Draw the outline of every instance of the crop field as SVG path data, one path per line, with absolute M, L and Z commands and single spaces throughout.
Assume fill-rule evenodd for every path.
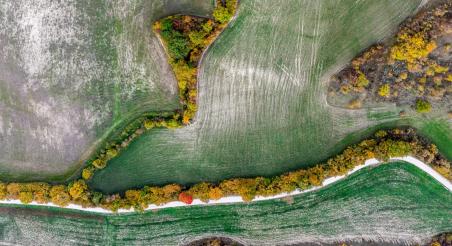
M 167 63 L 165 52 L 151 29 L 152 22 L 164 16 L 176 13 L 210 15 L 214 6 L 212 0 L 116 1 L 72 0 L 63 2 L 47 0 L 39 1 L 18 0 L 0 2 L 0 82 L 0 172 L 2 179 L 21 180 L 39 179 L 44 180 L 61 179 L 73 173 L 112 131 L 144 112 L 172 110 L 180 108 L 176 81 Z
M 139 214 L 102 216 L 88 213 L 72 212 L 67 210 L 24 207 L 20 208 L 6 207 L 1 208 L 0 221 L 2 230 L 0 234 L 1 242 L 18 244 L 73 245 L 78 244 L 97 245 L 176 245 L 206 236 L 220 235 L 234 238 L 246 243 L 255 245 L 303 242 L 329 242 L 343 240 L 381 240 L 389 242 L 419 243 L 435 234 L 452 230 L 452 194 L 424 172 L 410 164 L 399 162 L 362 170 L 339 182 L 317 191 L 299 195 L 289 199 L 226 205 L 202 206 L 163 209 Z
M 340 151 L 346 146 L 363 138 L 369 128 L 375 129 L 383 125 L 413 124 L 425 135 L 436 141 L 428 125 L 432 122 L 442 122 L 436 125 L 436 131 L 450 133 L 450 123 L 444 116 L 410 117 L 401 120 L 398 114 L 401 109 L 394 105 L 389 105 L 360 110 L 348 110 L 329 106 L 326 101 L 327 78 L 355 55 L 371 44 L 392 35 L 398 24 L 417 9 L 421 1 L 358 1 L 350 0 L 298 1 L 272 1 L 242 0 L 239 6 L 237 17 L 207 52 L 201 65 L 199 76 L 199 108 L 194 125 L 175 130 L 153 130 L 137 139 L 117 158 L 111 160 L 107 168 L 96 173 L 91 183 L 94 188 L 107 192 L 113 192 L 149 184 L 161 185 L 173 182 L 187 184 L 202 181 L 217 181 L 229 177 L 268 176 L 317 163 Z M 438 143 L 441 150 L 447 150 L 452 138 L 450 134 L 445 134 Z
M 341 152 L 346 147 L 374 134 L 376 130 L 404 126 L 414 127 L 421 136 L 431 140 L 448 160 L 452 160 L 452 119 L 446 114 L 452 105 L 440 105 L 429 114 L 415 114 L 412 107 L 385 102 L 354 110 L 329 105 L 327 98 L 329 78 L 344 67 L 354 57 L 372 44 L 394 36 L 399 24 L 418 10 L 425 0 L 240 0 L 236 16 L 203 56 L 198 68 L 197 93 L 197 113 L 191 124 L 176 129 L 154 128 L 134 138 L 103 169 L 99 168 L 84 187 L 66 183 L 61 193 L 78 202 L 85 199 L 88 205 L 102 204 L 94 201 L 95 190 L 110 194 L 137 187 L 177 183 L 183 186 L 205 181 L 215 183 L 224 179 L 240 177 L 273 176 L 319 163 Z M 151 27 L 156 20 L 178 13 L 206 17 L 212 16 L 215 0 L 114 0 L 93 0 L 39 1 L 0 1 L 0 131 L 0 181 L 41 181 L 56 183 L 79 178 L 84 164 L 134 120 L 144 113 L 172 113 L 184 107 L 178 91 L 178 84 L 169 64 L 165 50 Z M 230 237 L 248 245 L 264 245 L 371 240 L 405 244 L 424 243 L 436 234 L 452 231 L 452 193 L 424 172 L 410 164 L 401 161 L 366 168 L 322 189 L 286 198 L 246 203 L 191 206 L 125 214 L 100 214 L 59 208 L 0 204 L 0 244 L 27 245 L 179 245 L 210 236 Z M 29 194 L 33 200 L 37 195 L 19 185 L 1 183 L 1 199 L 11 199 L 16 187 L 19 200 Z M 102 202 L 118 203 L 114 196 L 103 195 Z M 79 193 L 89 194 L 89 198 L 75 198 Z M 180 195 L 188 190 L 172 197 L 181 201 Z

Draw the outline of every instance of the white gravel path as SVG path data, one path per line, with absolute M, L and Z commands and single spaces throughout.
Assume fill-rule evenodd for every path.
M 312 191 L 317 190 L 331 184 L 343 179 L 347 176 L 363 168 L 380 164 L 381 162 L 374 158 L 366 160 L 363 165 L 356 166 L 353 170 L 349 171 L 346 175 L 331 177 L 324 180 L 321 186 L 314 187 L 306 190 L 298 190 L 288 193 L 282 193 L 277 195 L 265 197 L 261 196 L 257 196 L 251 201 L 259 201 L 275 199 L 296 195 Z M 189 205 L 182 202 L 176 201 L 161 205 L 151 205 L 144 210 L 151 210 L 175 207 L 203 205 L 228 204 L 233 203 L 241 203 L 245 201 L 239 196 L 227 196 L 229 197 L 224 197 L 218 200 L 210 201 L 207 203 L 195 198 L 192 204 Z M 452 192 L 452 186 L 451 182 L 437 172 L 428 165 L 416 158 L 411 156 L 406 156 L 404 157 L 396 157 L 389 159 L 392 161 L 404 161 L 414 165 L 431 176 L 448 190 Z M 88 211 L 86 212 L 105 213 L 112 213 L 114 212 L 101 208 L 84 208 L 79 205 L 71 204 L 64 208 L 70 209 Z M 40 204 L 33 202 L 25 206 L 38 206 L 59 207 L 52 203 Z M 12 204 L 23 205 L 19 200 L 7 200 L 5 201 L 0 201 L 0 204 Z M 124 209 L 120 209 L 117 213 L 129 213 L 134 212 L 133 209 L 128 210 Z

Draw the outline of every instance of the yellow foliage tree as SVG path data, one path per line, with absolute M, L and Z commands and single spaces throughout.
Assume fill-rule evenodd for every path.
M 390 96 L 390 88 L 389 84 L 384 84 L 386 85 L 381 86 L 378 91 L 378 95 L 382 97 L 386 97 L 386 98 Z
M 88 193 L 88 187 L 85 182 L 84 180 L 77 180 L 69 186 L 69 193 L 74 200 L 79 200 L 77 199 L 84 200 L 88 200 L 88 196 L 87 191 Z
M 7 186 L 7 188 L 8 198 L 13 199 L 17 199 L 19 198 L 19 194 L 21 191 L 21 184 L 17 183 L 9 183 Z
M 88 167 L 86 168 L 84 168 L 82 172 L 82 178 L 86 180 L 88 180 L 93 176 L 93 172 L 92 168 Z
M 395 60 L 405 61 L 408 63 L 413 64 L 417 63 L 419 59 L 427 57 L 436 47 L 436 43 L 434 41 L 430 41 L 425 38 L 426 35 L 422 32 L 418 32 L 413 34 L 407 32 L 403 32 L 397 36 L 397 43 L 391 48 L 390 53 L 390 57 Z
M 223 197 L 223 193 L 221 189 L 218 187 L 213 187 L 215 188 L 211 188 L 208 195 L 209 195 L 209 199 L 213 200 L 217 200 Z
M 27 204 L 32 202 L 33 200 L 33 193 L 28 191 L 24 191 L 19 193 L 19 199 L 22 203 Z
M 1 182 L 0 183 L 0 200 L 2 200 L 6 199 L 7 195 L 7 188 L 6 190 L 7 185 L 5 183 Z
M 101 159 L 97 159 L 92 162 L 93 166 L 99 169 L 101 169 L 105 168 L 106 164 L 106 161 Z
M 69 194 L 67 192 L 67 187 L 63 185 L 55 185 L 57 186 L 53 186 L 50 191 L 50 196 L 52 203 L 53 203 L 59 206 L 64 207 L 68 205 L 71 200 L 71 198 Z
M 29 185 L 30 187 L 29 188 L 33 193 L 33 199 L 38 203 L 43 204 L 48 202 L 49 200 L 49 195 L 50 185 L 46 183 L 30 183 Z

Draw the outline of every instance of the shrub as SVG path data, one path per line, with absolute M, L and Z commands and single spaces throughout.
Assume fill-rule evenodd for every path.
M 115 148 L 111 148 L 107 150 L 106 153 L 108 159 L 111 159 L 117 156 L 118 154 L 118 150 Z
M 214 187 L 212 188 L 211 188 L 208 194 L 209 195 L 209 199 L 212 200 L 217 200 L 223 197 L 224 195 L 222 190 L 218 187 Z
M 148 119 L 148 121 L 147 119 L 144 123 L 144 127 L 148 130 L 151 129 L 155 127 L 155 125 L 154 121 Z
M 445 73 L 449 71 L 449 67 L 445 66 L 442 66 L 436 63 L 432 63 L 434 64 L 431 64 L 431 66 L 435 73 Z
M 57 186 L 53 186 L 50 191 L 50 196 L 52 203 L 53 203 L 59 206 L 64 207 L 68 205 L 71 200 L 71 198 L 69 194 L 67 192 L 66 186 L 62 185 L 55 185 Z
M 98 169 L 102 169 L 105 168 L 106 164 L 106 161 L 101 159 L 97 159 L 93 161 L 92 164 L 92 165 Z
M 48 203 L 49 201 L 49 192 L 51 187 L 49 184 L 45 183 L 32 183 L 33 196 L 35 201 L 40 204 Z
M 181 126 L 179 122 L 173 119 L 169 120 L 167 122 L 167 128 L 173 129 L 174 128 L 179 128 Z
M 405 61 L 409 63 L 415 63 L 421 58 L 427 57 L 436 47 L 436 43 L 432 41 L 428 41 L 425 37 L 426 36 L 424 33 L 420 32 L 414 34 L 410 34 L 405 31 L 397 36 L 397 43 L 391 48 L 390 55 L 392 59 L 396 60 Z
M 364 73 L 360 72 L 359 73 L 357 80 L 357 86 L 360 88 L 367 87 L 369 85 L 369 81 Z
M 375 133 L 375 137 L 379 138 L 383 138 L 387 136 L 388 133 L 387 132 L 383 130 L 380 130 Z
M 400 74 L 399 77 L 401 80 L 406 80 L 408 77 L 408 73 L 406 72 L 404 72 Z
M 231 19 L 233 15 L 227 8 L 222 6 L 217 6 L 213 13 L 213 15 L 215 20 L 220 23 L 223 24 L 227 22 Z
M 161 24 L 159 26 L 158 24 L 153 27 L 157 28 L 160 27 L 161 31 L 161 34 L 163 38 L 167 40 L 170 39 L 173 33 L 172 20 L 168 19 L 164 19 L 160 22 L 156 22 Z
M 417 112 L 422 113 L 427 113 L 431 111 L 431 105 L 428 101 L 420 99 L 419 98 L 416 102 L 416 106 L 415 107 Z
M 190 195 L 184 192 L 181 192 L 178 197 L 179 201 L 183 202 L 187 204 L 191 204 L 193 201 L 193 197 Z
M 203 32 L 197 31 L 193 31 L 189 33 L 189 38 L 191 43 L 195 46 L 199 46 L 203 44 L 204 42 L 205 37 L 207 34 Z
M 2 200 L 6 199 L 7 195 L 7 188 L 6 190 L 7 185 L 4 183 L 0 182 L 0 200 Z
M 448 74 L 446 78 L 445 79 L 446 81 L 451 82 L 452 82 L 452 74 Z
M 206 23 L 202 24 L 202 28 L 205 33 L 210 33 L 213 29 L 213 24 L 212 20 L 208 20 Z
M 172 31 L 173 29 L 172 24 L 172 20 L 168 18 L 163 19 L 160 23 L 161 23 L 160 25 L 161 31 Z
M 360 99 L 358 98 L 356 99 L 354 99 L 350 101 L 347 105 L 347 108 L 352 109 L 358 109 L 362 107 L 362 103 Z
M 146 202 L 144 197 L 143 196 L 143 192 L 140 190 L 127 190 L 125 193 L 125 198 L 130 205 L 135 209 L 140 211 L 144 210 L 147 206 L 147 202 Z
M 188 125 L 190 122 L 190 121 L 191 118 L 189 114 L 184 114 L 182 121 L 182 122 L 184 125 Z
M 99 192 L 93 192 L 93 194 L 91 200 L 93 203 L 94 204 L 97 206 L 99 205 L 101 200 L 103 196 L 103 194 Z
M 171 57 L 176 60 L 185 59 L 183 58 L 187 57 L 190 51 L 189 42 L 181 33 L 177 32 L 173 32 L 172 36 L 168 39 L 168 50 L 170 54 Z
M 8 198 L 13 199 L 18 199 L 19 197 L 19 193 L 21 192 L 22 188 L 22 184 L 16 183 L 9 183 L 6 188 L 7 189 L 8 197 Z
M 392 157 L 400 156 L 404 156 L 408 155 L 411 151 L 412 150 L 410 145 L 406 142 L 402 141 L 384 140 L 378 145 L 376 150 L 377 156 L 379 159 L 386 160 Z
M 237 0 L 225 0 L 226 4 L 226 8 L 232 13 L 234 13 L 236 9 L 237 4 Z
M 390 96 L 390 88 L 389 84 L 385 84 L 381 86 L 378 91 L 378 95 L 382 97 L 386 97 L 386 98 Z
M 19 199 L 22 203 L 27 204 L 32 202 L 33 200 L 33 193 L 28 191 L 24 192 L 20 192 L 19 195 Z
M 83 200 L 88 200 L 88 193 L 87 195 L 88 187 L 84 180 L 77 180 L 69 186 L 69 193 L 74 200 L 80 199 Z
M 92 167 L 86 167 L 88 168 L 84 168 L 82 172 L 82 177 L 83 179 L 88 180 L 92 177 L 94 172 L 92 171 L 94 171 Z
M 168 184 L 170 185 L 166 185 L 161 188 L 163 193 L 163 197 L 168 200 L 173 200 L 177 198 L 179 193 L 181 192 L 182 188 L 180 185 L 176 184 Z

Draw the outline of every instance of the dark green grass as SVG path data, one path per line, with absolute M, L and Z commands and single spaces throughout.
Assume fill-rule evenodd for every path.
M 138 139 L 116 159 L 112 160 L 107 168 L 96 173 L 91 184 L 95 188 L 109 193 L 147 184 L 161 185 L 173 182 L 187 184 L 203 181 L 215 182 L 230 177 L 272 176 L 288 171 L 308 166 L 324 161 L 350 144 L 360 140 L 367 129 L 392 120 L 394 113 L 382 117 L 378 115 L 368 115 L 366 111 L 358 112 L 330 107 L 324 99 L 327 81 L 323 78 L 369 45 L 392 34 L 399 23 L 416 9 L 420 1 L 353 1 L 349 0 L 301 1 L 265 1 L 245 0 L 240 3 L 237 17 L 208 51 L 201 65 L 199 77 L 199 109 L 194 125 L 178 130 L 161 130 L 148 132 Z

